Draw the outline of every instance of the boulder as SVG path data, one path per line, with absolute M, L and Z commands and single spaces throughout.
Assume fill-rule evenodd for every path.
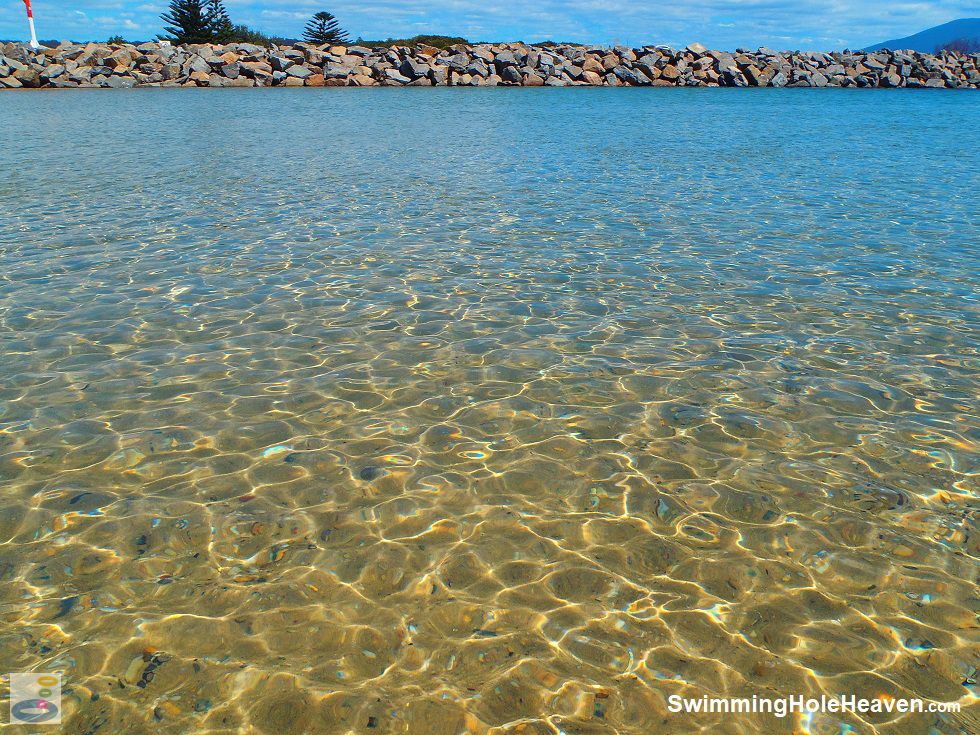
M 519 70 L 514 66 L 504 66 L 499 75 L 501 77 L 502 81 L 513 84 L 520 84 L 523 82 L 523 78 Z
M 182 48 L 189 54 L 199 56 L 206 59 L 215 56 L 215 52 L 214 47 L 208 44 L 188 44 Z
M 323 76 L 328 79 L 346 79 L 354 70 L 353 68 L 340 63 L 330 62 L 326 62 L 322 69 Z M 370 74 L 370 68 L 366 72 Z
M 649 84 L 649 79 L 645 75 L 639 74 L 634 70 L 622 65 L 618 65 L 612 69 L 612 73 L 623 83 L 629 85 L 638 86 L 642 84 Z
M 52 64 L 40 70 L 40 77 L 45 80 L 58 77 L 65 73 L 66 69 L 64 65 L 58 64 Z
M 430 76 L 434 84 L 437 85 L 444 86 L 448 84 L 448 79 L 449 69 L 445 66 L 434 66 L 431 70 Z
M 257 61 L 240 61 L 239 64 L 240 74 L 250 78 L 267 77 L 271 78 L 272 70 L 271 65 L 265 62 Z
M 210 73 L 211 69 L 210 64 L 201 57 L 193 57 L 186 68 L 187 72 L 197 72 Z
M 494 53 L 485 46 L 474 46 L 470 52 L 474 58 L 479 59 L 488 64 L 492 64 L 494 61 Z
M 91 67 L 79 67 L 69 74 L 70 79 L 81 84 L 90 82 L 93 75 Z
M 121 48 L 114 51 L 105 58 L 105 65 L 115 68 L 119 68 L 128 69 L 134 67 L 134 56 L 128 49 Z
M 423 77 L 427 77 L 431 67 L 426 63 L 421 62 L 411 57 L 407 57 L 401 64 L 398 69 L 401 74 L 410 80 L 414 80 Z
M 127 89 L 135 87 L 136 81 L 134 78 L 114 75 L 105 79 L 101 86 L 114 89 Z
M 604 74 L 606 70 L 600 60 L 593 55 L 587 55 L 582 63 L 583 72 L 593 72 L 599 74 Z
M 282 55 L 270 55 L 270 61 L 273 71 L 281 72 L 285 72 L 291 67 L 295 65 L 294 61 Z
M 406 84 L 412 81 L 412 79 L 402 74 L 399 70 L 392 68 L 388 68 L 384 70 L 383 77 L 385 81 L 400 84 Z
M 443 58 L 450 68 L 457 72 L 463 73 L 469 64 L 471 59 L 465 54 L 454 54 L 447 59 Z
M 582 74 L 582 78 L 587 84 L 595 86 L 601 86 L 604 79 L 601 75 L 591 70 L 584 70 Z
M 816 87 L 824 87 L 828 86 L 829 81 L 827 76 L 820 72 L 814 72 L 810 77 L 810 82 L 811 86 Z
M 497 70 L 502 75 L 503 70 L 508 67 L 514 67 L 518 65 L 517 57 L 510 51 L 505 51 L 496 55 L 494 59 L 494 63 Z
M 80 54 L 74 57 L 74 60 L 81 65 L 88 66 L 100 66 L 104 65 L 104 61 L 109 54 L 108 50 L 94 44 L 89 44 Z
M 466 67 L 465 72 L 472 75 L 477 75 L 481 77 L 486 78 L 490 76 L 490 70 L 486 63 L 483 59 L 476 58 Z
M 36 70 L 25 66 L 14 70 L 13 77 L 25 87 L 41 87 L 41 76 Z
M 751 86 L 760 87 L 766 86 L 768 79 L 766 75 L 754 65 L 750 65 L 745 68 L 744 73 L 745 76 Z
M 729 67 L 724 69 L 721 73 L 721 79 L 725 86 L 742 87 L 748 86 L 748 82 L 744 75 L 736 68 Z

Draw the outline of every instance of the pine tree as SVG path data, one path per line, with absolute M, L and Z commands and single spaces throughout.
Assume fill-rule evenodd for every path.
M 340 27 L 335 17 L 329 12 L 322 11 L 315 14 L 306 27 L 304 33 L 304 40 L 314 45 L 337 44 L 349 43 L 349 39 L 346 34 Z
M 222 0 L 208 0 L 207 14 L 212 34 L 212 43 L 224 44 L 232 41 L 235 33 L 234 27 L 224 6 Z
M 206 0 L 173 0 L 169 7 L 169 12 L 162 14 L 161 18 L 166 25 L 165 30 L 171 36 L 162 38 L 179 44 L 186 43 L 205 43 L 210 41 L 211 35 L 207 20 Z
M 226 10 L 221 0 L 172 0 L 169 6 L 169 11 L 160 16 L 166 25 L 165 29 L 170 36 L 161 36 L 161 38 L 179 44 L 214 43 L 223 43 L 231 36 L 233 27 Z

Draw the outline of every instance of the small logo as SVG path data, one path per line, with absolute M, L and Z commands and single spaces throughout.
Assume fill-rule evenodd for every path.
M 10 722 L 14 724 L 61 724 L 61 675 L 42 673 L 10 673 Z

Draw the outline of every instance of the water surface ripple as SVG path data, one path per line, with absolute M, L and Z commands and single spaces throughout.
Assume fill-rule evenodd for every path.
M 29 134 L 0 148 L 0 671 L 63 671 L 67 733 L 379 733 L 425 735 L 648 735 L 652 733 L 958 735 L 978 732 L 978 451 L 980 211 L 977 207 L 980 103 L 975 95 L 777 90 L 341 90 L 327 89 L 4 95 L 0 123 Z M 964 704 L 961 714 L 765 716 L 671 715 L 667 696 L 820 694 L 925 698 Z

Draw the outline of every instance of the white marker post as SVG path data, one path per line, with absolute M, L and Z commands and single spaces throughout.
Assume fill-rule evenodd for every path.
M 30 45 L 32 49 L 39 49 L 40 45 L 37 40 L 33 16 L 30 0 L 24 0 L 26 7 L 31 36 Z

